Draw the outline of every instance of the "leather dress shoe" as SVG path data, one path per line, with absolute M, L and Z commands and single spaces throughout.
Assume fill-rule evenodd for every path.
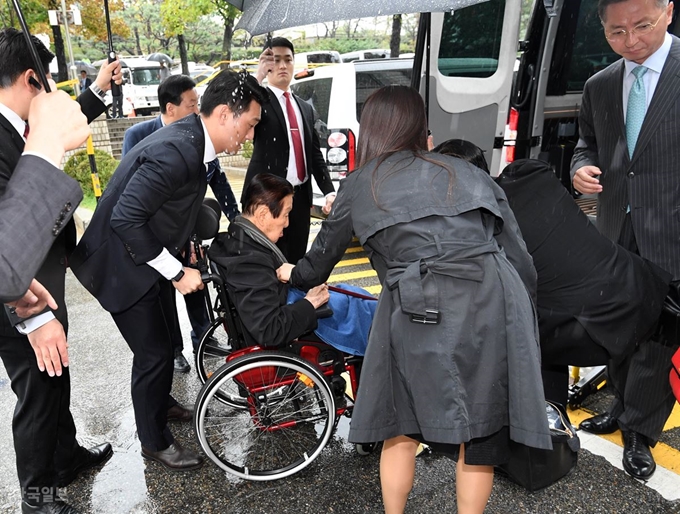
M 182 373 L 186 373 L 190 371 L 191 368 L 188 362 L 184 356 L 181 352 L 176 352 L 174 359 L 174 371 Z
M 594 434 L 610 434 L 619 429 L 617 419 L 613 417 L 608 413 L 603 413 L 582 421 L 579 426 L 579 429 Z
M 184 449 L 177 441 L 165 449 L 160 451 L 152 451 L 142 447 L 142 456 L 146 459 L 155 461 L 161 464 L 167 469 L 171 471 L 183 471 L 196 469 L 202 466 L 203 462 L 203 458 L 199 455 L 189 450 Z
M 75 458 L 72 466 L 66 469 L 59 471 L 57 475 L 57 487 L 66 487 L 82 472 L 105 462 L 113 455 L 112 445 L 107 442 L 89 449 L 82 448 L 81 455 Z
M 656 464 L 652 455 L 647 438 L 643 435 L 632 431 L 625 431 L 623 434 L 624 447 L 622 463 L 625 471 L 635 478 L 643 480 L 649 479 L 654 473 L 656 468 Z
M 80 511 L 68 504 L 62 501 L 57 501 L 43 504 L 39 506 L 34 506 L 29 504 L 25 501 L 22 501 L 22 514 L 80 514 Z
M 176 404 L 168 409 L 167 414 L 167 421 L 191 421 L 193 418 L 193 411 L 179 404 Z

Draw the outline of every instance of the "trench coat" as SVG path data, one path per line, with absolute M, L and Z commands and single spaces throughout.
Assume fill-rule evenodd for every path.
M 420 435 L 425 442 L 459 444 L 509 428 L 510 438 L 520 444 L 545 449 L 551 448 L 541 381 L 537 324 L 532 296 L 536 285 L 536 274 L 513 215 L 502 190 L 486 174 L 460 159 L 429 153 L 420 158 L 409 152 L 398 152 L 380 163 L 373 160 L 343 180 L 332 210 L 308 254 L 298 262 L 291 274 L 291 284 L 304 289 L 326 280 L 353 237 L 358 237 L 378 274 L 383 287 L 371 330 L 349 434 L 351 442 L 375 442 L 402 435 Z

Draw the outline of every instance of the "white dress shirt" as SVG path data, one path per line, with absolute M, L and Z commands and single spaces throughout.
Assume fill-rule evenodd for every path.
M 285 91 L 270 85 L 269 89 L 275 94 L 281 106 L 286 124 L 289 150 L 289 155 L 286 179 L 294 186 L 302 184 L 297 175 L 297 167 L 290 126 L 287 109 L 287 102 L 284 96 Z M 292 96 L 289 89 L 291 104 L 296 115 L 302 144 L 303 158 L 306 159 L 304 130 L 302 114 L 296 101 Z M 307 163 L 305 161 L 306 181 L 309 177 L 309 171 Z

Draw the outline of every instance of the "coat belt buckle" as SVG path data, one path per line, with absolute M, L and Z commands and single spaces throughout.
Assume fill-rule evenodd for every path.
M 435 310 L 425 309 L 425 315 L 415 314 L 410 314 L 409 317 L 410 322 L 414 323 L 427 324 L 439 324 L 441 320 L 441 314 L 439 310 Z

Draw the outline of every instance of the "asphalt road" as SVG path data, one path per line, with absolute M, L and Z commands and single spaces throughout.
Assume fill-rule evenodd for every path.
M 362 458 L 346 440 L 347 420 L 343 419 L 336 434 L 317 460 L 299 474 L 276 482 L 258 483 L 232 479 L 211 462 L 194 472 L 169 473 L 158 464 L 143 462 L 136 433 L 129 386 L 132 355 L 109 316 L 69 273 L 67 277 L 67 300 L 71 322 L 69 343 L 71 356 L 72 410 L 82 445 L 94 445 L 107 440 L 114 444 L 114 457 L 100 469 L 85 473 L 64 491 L 70 503 L 89 513 L 240 513 L 247 514 L 300 513 L 381 513 L 381 502 L 378 471 L 379 452 Z M 668 501 L 651 488 L 634 480 L 600 456 L 581 449 L 578 465 L 567 477 L 542 491 L 530 493 L 501 477 L 497 477 L 487 510 L 489 514 L 524 513 L 571 513 L 680 514 L 680 500 Z M 407 513 L 455 513 L 455 465 L 447 457 L 423 453 L 417 460 L 416 482 L 407 507 Z M 15 469 L 11 430 L 11 419 L 15 401 L 5 370 L 0 365 L 0 513 L 19 512 L 20 493 Z M 331 280 L 362 285 L 377 294 L 379 286 L 361 249 L 356 248 L 348 253 Z M 193 369 L 189 374 L 175 374 L 173 394 L 181 403 L 192 405 L 201 386 Z M 199 446 L 190 423 L 176 423 L 170 428 L 183 445 L 198 450 Z M 178 300 L 187 359 L 192 356 L 188 322 L 183 303 Z M 680 427 L 664 432 L 663 443 L 676 452 L 680 449 Z M 606 390 L 591 397 L 586 405 L 593 410 L 604 408 L 607 398 Z

